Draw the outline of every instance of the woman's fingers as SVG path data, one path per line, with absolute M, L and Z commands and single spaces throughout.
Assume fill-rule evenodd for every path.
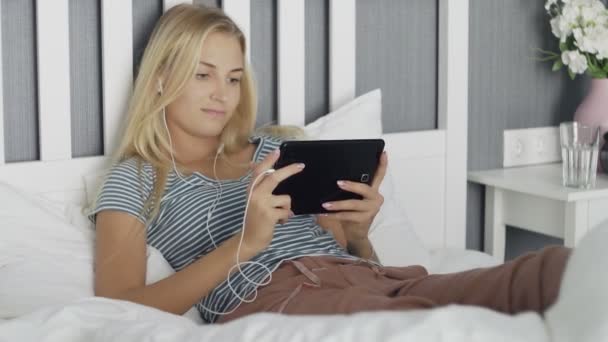
M 276 170 L 272 173 L 268 175 L 261 181 L 257 187 L 262 191 L 272 192 L 280 182 L 291 176 L 300 172 L 304 169 L 305 165 L 301 163 L 294 163 L 296 164 L 291 164 L 280 169 Z
M 388 165 L 388 159 L 386 151 L 384 151 L 381 156 L 378 167 L 376 171 L 375 175 L 371 183 L 371 187 L 376 190 L 378 190 L 386 174 Z
M 272 192 L 281 181 L 295 174 L 300 172 L 304 169 L 305 165 L 301 163 L 295 163 L 284 167 L 264 176 L 264 179 L 258 181 L 256 187 L 263 191 Z M 255 180 L 261 174 L 271 169 L 279 158 L 280 154 L 280 150 L 278 149 L 268 154 L 260 163 L 252 164 L 253 170 L 253 179 Z
M 384 201 L 383 197 L 379 195 L 380 196 L 373 200 L 347 200 L 323 203 L 322 206 L 327 210 L 333 213 L 329 215 L 339 219 L 339 217 L 334 216 L 336 212 L 362 213 L 366 215 L 376 215 Z
M 285 209 L 291 209 L 291 197 L 288 195 L 273 195 L 271 198 L 271 205 L 278 208 L 279 207 Z
M 328 202 L 321 204 L 324 208 L 330 211 L 359 211 L 357 212 L 366 211 L 370 211 L 373 207 L 372 203 L 368 201 L 362 200 L 358 200 L 347 200 L 332 202 Z
M 362 200 L 355 199 L 322 203 L 322 206 L 327 210 L 332 212 L 329 216 L 339 219 L 344 219 L 353 221 L 362 220 L 367 220 L 369 215 L 375 215 L 379 210 L 384 201 L 383 196 L 375 189 L 366 184 L 362 183 L 346 181 L 341 181 L 337 184 L 344 190 L 358 194 L 364 197 Z M 363 215 L 356 216 L 361 213 Z
M 274 214 L 277 220 L 280 224 L 282 224 L 286 223 L 291 216 L 293 216 L 293 212 L 291 210 L 285 209 L 280 209 L 276 208 L 278 209 L 274 209 Z
M 254 177 L 260 174 L 273 167 L 280 155 L 280 150 L 277 149 L 267 154 L 265 158 L 260 162 L 256 164 L 254 164 L 254 168 L 253 171 Z
M 280 155 L 280 151 L 281 150 L 277 149 L 267 154 L 265 158 L 261 161 L 256 163 L 251 161 L 250 166 L 252 170 L 252 178 L 250 183 L 248 187 L 248 192 L 250 192 L 254 181 L 257 180 L 260 175 L 266 171 L 272 168 L 278 159 Z M 263 179 L 257 181 L 256 185 L 257 188 L 259 185 Z
M 343 212 L 330 213 L 326 214 L 328 217 L 336 219 L 342 221 L 356 222 L 357 223 L 369 221 L 370 217 L 370 215 L 366 212 L 355 212 L 341 211 Z
M 374 189 L 370 186 L 364 183 L 340 180 L 336 183 L 341 189 L 361 195 L 365 199 L 374 199 L 379 193 Z

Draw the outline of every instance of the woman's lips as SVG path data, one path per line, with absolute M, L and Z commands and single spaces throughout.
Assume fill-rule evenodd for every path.
M 221 110 L 209 109 L 207 109 L 203 108 L 202 110 L 209 115 L 213 117 L 217 117 L 224 116 L 226 112 Z

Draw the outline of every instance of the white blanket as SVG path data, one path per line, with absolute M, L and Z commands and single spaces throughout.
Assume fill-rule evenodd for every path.
M 198 326 L 188 319 L 132 303 L 98 298 L 88 298 L 62 307 L 46 308 L 0 325 L 0 340 L 13 341 L 55 341 L 59 342 L 80 341 L 140 341 L 144 340 L 165 341 L 363 341 L 485 341 L 547 341 L 544 325 L 539 316 L 531 313 L 512 317 L 499 314 L 482 308 L 451 306 L 431 311 L 389 312 L 363 313 L 350 316 L 286 316 L 275 314 L 257 314 L 222 325 L 206 325 Z
M 570 341 L 591 342 L 608 340 L 608 271 L 608 249 L 604 248 L 608 240 L 608 223 L 587 235 L 569 262 L 563 283 L 563 290 L 557 303 L 547 313 L 548 320 L 543 320 L 538 314 L 532 313 L 510 316 L 479 308 L 456 305 L 425 311 L 363 313 L 347 316 L 286 316 L 274 314 L 257 314 L 223 325 L 197 325 L 186 318 L 128 302 L 96 298 L 81 299 L 67 305 L 44 308 L 18 318 L 0 323 L 0 341 L 139 341 L 143 340 L 166 341 L 346 341 L 495 341 Z

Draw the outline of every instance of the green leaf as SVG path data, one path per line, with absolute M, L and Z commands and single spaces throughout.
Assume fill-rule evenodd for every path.
M 566 40 L 566 44 L 567 50 L 575 50 L 577 49 L 575 43 L 575 39 L 573 34 L 572 34 L 568 36 Z
M 533 60 L 541 62 L 545 62 L 554 61 L 560 58 L 560 55 L 554 52 L 540 49 L 541 48 L 536 48 L 536 52 L 534 58 L 533 56 Z
M 549 57 L 556 58 L 560 56 L 561 55 L 553 51 L 541 49 L 540 48 L 536 48 L 536 51 L 541 55 L 547 56 Z
M 608 72 L 608 62 L 606 62 L 603 68 L 603 69 L 607 74 Z
M 546 57 L 542 58 L 534 58 L 534 60 L 542 62 L 546 62 L 555 60 L 559 59 L 556 57 Z
M 554 72 L 559 70 L 563 67 L 563 63 L 561 59 L 558 60 L 557 59 L 553 65 L 552 70 L 553 72 L 554 70 Z
M 576 76 L 576 75 L 569 67 L 568 70 L 568 74 L 572 80 L 574 80 Z
M 593 71 L 589 73 L 592 78 L 599 79 L 603 79 L 607 77 L 607 73 L 602 70 L 596 70 L 598 71 Z
M 603 68 L 602 66 L 602 61 L 598 61 L 593 57 L 588 54 L 586 54 L 588 62 L 589 74 L 594 78 L 605 78 L 608 73 L 608 69 L 605 64 Z
M 600 68 L 595 64 L 591 62 L 588 62 L 588 67 L 591 74 L 599 72 L 602 72 L 601 68 Z
M 568 47 L 566 42 L 560 42 L 559 47 L 560 51 L 562 51 L 563 52 L 568 50 Z

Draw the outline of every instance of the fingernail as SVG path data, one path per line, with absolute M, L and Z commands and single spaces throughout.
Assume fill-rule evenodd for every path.
M 290 219 L 291 217 L 295 216 L 295 213 L 292 211 L 291 210 L 289 215 Z
M 323 214 L 319 214 L 324 217 L 328 217 L 330 215 L 327 213 L 321 213 Z
M 337 180 L 337 185 L 341 187 L 345 186 L 346 184 L 346 182 L 345 181 L 339 180 L 338 182 Z
M 275 149 L 273 152 L 274 155 L 279 155 L 280 153 L 280 149 Z
M 303 163 L 298 163 L 297 166 L 297 168 L 302 169 L 306 168 L 305 167 L 305 164 Z
M 323 203 L 322 206 L 327 209 L 329 209 L 333 207 L 334 206 L 330 203 Z

